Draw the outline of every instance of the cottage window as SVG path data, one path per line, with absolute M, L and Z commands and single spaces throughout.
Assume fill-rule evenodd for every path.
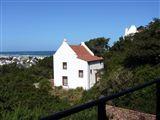
M 92 74 L 92 70 L 90 70 L 90 74 Z
M 82 78 L 83 78 L 83 70 L 79 70 L 79 77 Z
M 67 69 L 67 62 L 63 62 L 63 69 Z
M 63 86 L 68 86 L 68 77 L 67 76 L 63 76 L 62 79 Z

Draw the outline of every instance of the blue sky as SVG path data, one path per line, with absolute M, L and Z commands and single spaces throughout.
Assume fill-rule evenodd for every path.
M 112 45 L 118 38 L 124 34 L 124 29 L 129 26 L 133 24 L 137 26 L 144 25 L 148 24 L 152 19 L 156 17 L 160 17 L 159 9 L 160 5 L 160 1 L 156 0 L 124 0 L 120 1 L 116 0 L 101 1 L 95 0 L 79 0 L 75 1 L 67 0 L 52 1 L 44 0 L 23 0 L 19 1 L 11 0 L 2 0 L 1 3 L 1 51 L 28 51 L 51 50 L 56 50 L 60 45 L 64 38 L 66 38 L 70 44 L 78 44 L 83 41 L 98 37 L 102 37 L 111 38 L 109 44 Z

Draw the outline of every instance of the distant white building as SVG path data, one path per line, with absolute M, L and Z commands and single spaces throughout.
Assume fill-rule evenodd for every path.
M 125 31 L 124 37 L 125 36 L 126 36 L 134 34 L 137 32 L 138 32 L 136 26 L 135 25 L 131 25 L 130 28 L 126 28 Z
M 86 46 L 84 42 L 81 43 L 81 45 L 69 45 L 65 39 L 60 47 L 53 56 L 54 60 L 54 82 L 54 86 L 62 86 L 63 88 L 70 89 L 74 89 L 78 87 L 81 87 L 86 90 L 90 89 L 98 80 L 99 78 L 98 74 L 100 70 L 104 68 L 103 59 L 104 58 L 95 56 L 93 52 Z

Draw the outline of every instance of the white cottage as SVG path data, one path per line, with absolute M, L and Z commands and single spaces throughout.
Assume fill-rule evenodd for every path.
M 130 28 L 126 28 L 125 31 L 124 37 L 125 36 L 132 35 L 138 32 L 137 29 L 135 25 L 131 25 Z
M 63 88 L 70 89 L 74 89 L 78 87 L 81 87 L 86 90 L 91 88 L 98 80 L 99 79 L 98 75 L 98 71 L 104 68 L 103 59 L 104 58 L 95 56 L 93 52 L 86 46 L 84 42 L 81 43 L 81 45 L 69 45 L 65 39 L 62 44 L 58 50 L 56 52 L 53 57 L 54 58 L 53 62 L 54 60 L 54 86 L 62 86 Z

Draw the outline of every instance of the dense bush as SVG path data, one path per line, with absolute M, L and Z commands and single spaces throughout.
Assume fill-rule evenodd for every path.
M 33 66 L 29 68 L 20 68 L 14 64 L 7 65 L 3 66 L 0 67 L 0 83 L 1 81 L 0 88 L 0 118 L 6 120 L 13 120 L 22 119 L 26 120 L 31 119 L 35 119 L 35 120 L 43 116 L 45 116 L 54 112 L 55 111 L 61 110 L 65 108 L 70 106 L 68 102 L 61 99 L 55 96 L 50 94 L 49 90 L 51 90 L 51 85 L 48 78 L 50 78 L 52 69 L 47 66 L 43 65 L 42 64 L 44 60 L 45 62 L 47 58 L 41 61 L 40 60 L 41 66 L 40 64 Z M 39 83 L 39 88 L 35 88 L 34 83 Z M 48 61 L 49 63 L 52 61 Z

